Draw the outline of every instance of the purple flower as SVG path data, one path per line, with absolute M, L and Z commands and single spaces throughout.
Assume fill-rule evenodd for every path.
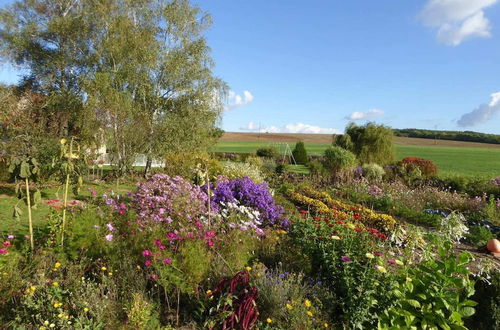
M 113 234 L 109 234 L 105 236 L 105 239 L 108 241 L 113 241 Z
M 258 228 L 256 228 L 255 231 L 258 235 L 262 236 L 265 235 L 264 231 L 262 229 Z
M 352 259 L 346 256 L 342 256 L 341 259 L 343 262 L 350 262 L 351 260 Z
M 144 263 L 144 265 L 147 267 L 151 266 L 152 262 L 149 258 L 148 261 L 147 259 Z
M 142 256 L 144 257 L 148 257 L 152 256 L 152 252 L 149 250 L 145 250 L 142 252 Z

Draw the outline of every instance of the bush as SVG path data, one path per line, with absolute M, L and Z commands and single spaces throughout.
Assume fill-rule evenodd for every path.
M 259 168 L 255 165 L 247 163 L 225 163 L 222 168 L 221 176 L 225 177 L 231 180 L 240 179 L 246 177 L 251 178 L 254 182 L 261 183 L 264 181 L 262 174 Z
M 366 164 L 362 166 L 362 169 L 364 177 L 370 181 L 378 181 L 382 180 L 383 176 L 385 175 L 385 171 L 384 170 L 380 165 L 376 164 Z
M 186 153 L 180 153 L 170 154 L 165 157 L 165 164 L 164 173 L 171 177 L 179 176 L 191 181 L 195 175 L 195 170 L 200 163 L 203 168 L 208 168 L 211 176 L 215 176 L 220 174 L 221 168 L 220 164 L 215 160 L 210 158 L 208 154 L 204 153 L 184 152 Z
M 324 167 L 322 162 L 318 160 L 311 160 L 307 165 L 310 171 L 310 174 L 314 176 L 322 176 L 326 174 L 326 171 Z
M 257 149 L 256 154 L 257 156 L 267 158 L 277 158 L 279 154 L 276 148 L 272 147 L 268 147 L 264 148 L 261 148 Z
M 466 236 L 467 242 L 476 246 L 481 247 L 486 245 L 486 244 L 489 240 L 494 238 L 494 237 L 490 230 L 482 226 L 475 226 L 471 228 L 469 232 Z
M 293 159 L 294 157 L 296 163 L 298 164 L 305 165 L 308 161 L 307 151 L 306 151 L 305 147 L 304 142 L 297 142 L 293 151 L 292 150 Z
M 402 161 L 398 162 L 398 166 L 406 168 L 407 171 L 411 171 L 417 169 L 419 170 L 423 177 L 427 177 L 433 175 L 437 173 L 437 167 L 432 161 L 421 158 L 415 157 L 405 157 Z
M 351 152 L 340 147 L 330 147 L 325 150 L 324 154 L 325 158 L 324 166 L 328 169 L 334 172 L 341 174 L 351 170 L 354 168 L 357 162 L 355 155 Z

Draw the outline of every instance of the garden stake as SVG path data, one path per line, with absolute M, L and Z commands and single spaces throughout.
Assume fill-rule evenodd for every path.
M 31 205 L 29 188 L 29 184 L 28 177 L 25 178 L 26 190 L 27 198 L 28 214 L 29 224 L 30 240 L 31 250 L 34 251 L 34 242 L 33 229 L 32 220 Z
M 69 183 L 70 176 L 69 167 L 70 166 L 67 166 L 66 171 L 67 171 L 66 176 L 65 189 L 64 193 L 63 210 L 62 225 L 61 242 L 61 246 L 64 246 L 64 239 L 65 227 L 66 215 L 67 201 L 68 197 Z M 69 155 L 68 160 L 68 165 L 71 161 L 73 152 L 72 148 L 73 146 L 73 138 L 72 136 L 70 143 Z

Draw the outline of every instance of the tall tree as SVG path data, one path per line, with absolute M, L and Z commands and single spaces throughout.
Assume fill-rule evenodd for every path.
M 21 0 L 0 12 L 0 37 L 4 57 L 26 69 L 27 74 L 24 80 L 31 89 L 48 97 L 43 111 L 57 113 L 58 118 L 66 118 L 59 135 L 78 135 L 81 139 L 102 137 L 112 154 L 121 173 L 130 168 L 137 154 L 142 153 L 148 157 L 147 172 L 153 158 L 164 156 L 168 152 L 205 149 L 214 142 L 226 88 L 225 83 L 212 74 L 213 63 L 203 33 L 210 24 L 210 16 L 190 4 L 189 0 L 106 0 Z

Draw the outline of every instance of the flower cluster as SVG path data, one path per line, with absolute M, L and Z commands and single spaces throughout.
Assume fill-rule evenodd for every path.
M 147 181 L 140 183 L 137 191 L 133 196 L 133 205 L 137 212 L 139 221 L 144 222 L 167 223 L 171 223 L 175 220 L 185 219 L 191 222 L 198 217 L 207 213 L 207 204 L 208 196 L 202 191 L 200 187 L 192 185 L 181 177 L 173 177 L 163 174 L 156 174 Z
M 109 197 L 105 192 L 102 197 L 105 202 L 105 203 L 112 211 L 116 212 L 121 215 L 125 215 L 127 211 L 127 207 L 125 203 L 120 200 L 120 195 L 116 195 L 115 197 L 113 192 Z
M 237 203 L 240 205 L 247 206 L 260 212 L 260 220 L 265 224 L 279 224 L 283 226 L 288 226 L 288 221 L 284 216 L 284 209 L 280 206 L 275 204 L 273 197 L 269 191 L 267 183 L 258 184 L 253 182 L 248 176 L 241 179 L 231 180 L 223 180 L 218 182 L 216 187 L 213 192 L 212 201 L 214 208 L 218 208 L 223 203 Z

